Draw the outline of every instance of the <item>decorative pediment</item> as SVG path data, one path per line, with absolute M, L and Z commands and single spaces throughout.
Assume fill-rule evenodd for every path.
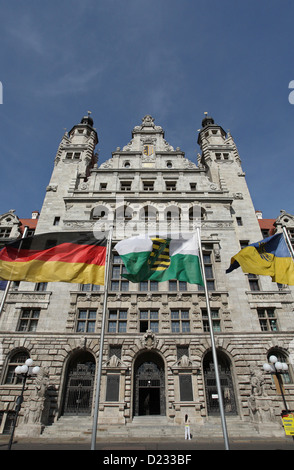
M 109 361 L 104 362 L 103 367 L 105 369 L 114 369 L 125 370 L 129 367 L 114 354 L 107 360 Z
M 276 220 L 274 224 L 275 226 L 280 225 L 288 227 L 294 227 L 294 215 L 290 214 L 283 210 L 281 210 L 280 213 L 279 217 Z
M 13 210 L 11 210 L 6 213 L 5 213 L 0 216 L 0 225 L 10 227 L 14 225 L 21 225 L 21 223 L 19 219 L 14 213 L 15 211 Z
M 193 369 L 195 370 L 199 368 L 199 366 L 190 359 L 187 355 L 183 355 L 171 368 L 174 372 L 182 370 L 186 370 L 189 369 L 189 370 Z

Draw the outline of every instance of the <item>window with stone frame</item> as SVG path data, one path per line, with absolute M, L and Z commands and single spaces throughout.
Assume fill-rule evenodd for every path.
M 177 360 L 179 360 L 184 356 L 185 356 L 189 357 L 189 346 L 187 345 L 177 345 Z
M 140 309 L 139 316 L 140 332 L 146 332 L 147 330 L 151 330 L 156 333 L 159 332 L 159 310 L 157 309 Z
M 216 309 L 212 308 L 211 310 L 210 308 L 212 323 L 214 333 L 215 332 L 220 332 L 221 330 L 221 321 L 219 311 L 219 309 Z M 209 322 L 207 309 L 202 308 L 204 309 L 201 309 L 202 323 L 204 333 L 205 332 L 210 332 Z
M 285 363 L 288 365 L 288 370 L 280 374 L 280 376 L 284 384 L 286 384 L 293 383 L 292 372 L 292 368 L 290 363 L 289 362 L 288 358 L 284 352 L 278 348 L 273 348 L 275 349 L 271 349 L 267 356 L 268 362 L 271 355 L 277 356 L 278 362 Z
M 41 283 L 36 283 L 35 286 L 35 291 L 42 292 L 46 291 L 47 289 L 47 287 L 48 283 L 46 282 L 39 282 Z
M 108 333 L 126 333 L 127 331 L 127 319 L 128 313 L 127 309 L 109 309 L 108 314 Z
M 99 291 L 101 290 L 101 286 L 100 285 L 90 284 L 81 284 L 80 286 L 80 290 L 84 292 L 90 292 Z
M 166 191 L 176 191 L 176 181 L 167 181 L 165 182 L 166 186 Z
M 174 333 L 181 333 L 190 332 L 190 326 L 189 309 L 181 308 L 177 309 L 171 309 L 171 331 Z
M 142 291 L 158 291 L 158 281 L 146 280 L 148 281 L 141 281 L 139 284 L 139 290 Z
M 115 356 L 119 359 L 121 359 L 122 347 L 122 345 L 115 344 L 113 345 L 109 345 L 109 352 L 108 356 L 110 359 L 113 355 Z
M 169 283 L 169 291 L 172 292 L 187 291 L 187 282 L 183 281 L 174 280 L 170 280 Z
M 15 368 L 20 365 L 24 365 L 26 360 L 29 358 L 29 353 L 25 350 L 19 350 L 16 352 L 10 357 L 5 376 L 3 384 L 21 384 L 22 382 L 22 378 L 19 374 L 15 374 Z
M 143 190 L 146 191 L 154 191 L 154 181 L 143 181 Z
M 259 321 L 260 325 L 261 331 L 277 331 L 279 330 L 278 326 L 278 322 L 276 313 L 276 309 L 273 307 L 268 307 L 266 308 L 258 308 L 257 311 Z
M 120 190 L 123 191 L 131 191 L 132 182 L 130 181 L 121 181 L 120 184 Z
M 212 245 L 208 244 L 203 244 L 202 246 L 203 260 L 204 264 L 207 287 L 208 290 L 215 290 L 215 280 L 213 262 L 213 249 Z M 199 285 L 198 288 L 200 291 L 204 291 L 204 287 Z
M 251 291 L 259 291 L 260 289 L 259 277 L 258 275 L 249 273 L 250 274 L 247 274 L 249 285 Z
M 40 309 L 38 308 L 23 308 L 21 311 L 19 321 L 17 327 L 17 331 L 28 332 L 32 332 L 36 331 L 40 314 Z
M 127 271 L 121 258 L 119 255 L 113 254 L 112 259 L 112 264 L 110 268 L 110 290 L 118 292 L 119 291 L 125 292 L 129 290 L 129 281 L 123 278 L 121 274 L 127 274 Z
M 81 333 L 82 332 L 95 332 L 96 326 L 96 322 L 97 310 L 95 309 L 79 309 L 77 314 L 76 331 Z
M 4 239 L 9 238 L 11 234 L 12 228 L 6 227 L 1 227 L 0 230 L 0 239 Z

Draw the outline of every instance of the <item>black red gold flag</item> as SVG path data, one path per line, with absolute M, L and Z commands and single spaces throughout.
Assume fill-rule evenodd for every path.
M 0 280 L 38 282 L 65 282 L 87 284 L 94 284 L 103 285 L 104 281 L 107 238 L 97 239 L 92 232 L 52 232 L 24 238 L 8 244 L 0 251 Z

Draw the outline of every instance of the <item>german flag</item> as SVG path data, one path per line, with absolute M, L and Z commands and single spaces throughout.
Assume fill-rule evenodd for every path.
M 21 239 L 6 245 L 0 252 L 0 280 L 6 280 L 36 282 L 63 282 L 104 285 L 104 280 L 107 238 L 96 239 L 93 232 L 51 232 Z

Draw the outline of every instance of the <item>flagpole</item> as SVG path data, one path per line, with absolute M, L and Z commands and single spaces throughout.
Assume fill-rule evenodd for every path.
M 201 264 L 202 273 L 204 284 L 206 301 L 210 335 L 214 367 L 218 396 L 221 418 L 222 428 L 226 450 L 229 450 L 229 445 L 227 429 L 225 416 L 224 409 L 223 399 L 220 381 L 216 348 L 215 344 L 213 328 L 210 306 L 207 284 L 206 279 L 205 270 L 201 245 L 200 231 L 197 227 L 197 233 L 199 248 L 199 252 Z
M 97 372 L 96 389 L 94 415 L 92 433 L 91 446 L 91 450 L 95 450 L 96 446 L 96 441 L 99 407 L 100 389 L 101 383 L 102 363 L 103 353 L 104 339 L 106 320 L 107 299 L 108 295 L 109 271 L 110 265 L 111 253 L 112 237 L 113 227 L 110 227 L 107 248 L 107 258 L 105 278 L 104 295 L 103 309 L 101 329 L 99 359 Z
M 3 296 L 1 300 L 0 309 L 0 316 L 1 316 L 6 300 L 11 284 L 11 280 L 10 279 L 7 283 L 5 290 L 3 294 Z M 28 230 L 28 226 L 25 226 L 24 231 L 22 235 L 22 238 L 25 238 Z
M 292 256 L 293 261 L 294 259 L 294 251 L 290 240 L 289 237 L 287 230 L 285 226 L 282 226 L 282 228 L 286 241 L 288 245 L 288 247 Z

